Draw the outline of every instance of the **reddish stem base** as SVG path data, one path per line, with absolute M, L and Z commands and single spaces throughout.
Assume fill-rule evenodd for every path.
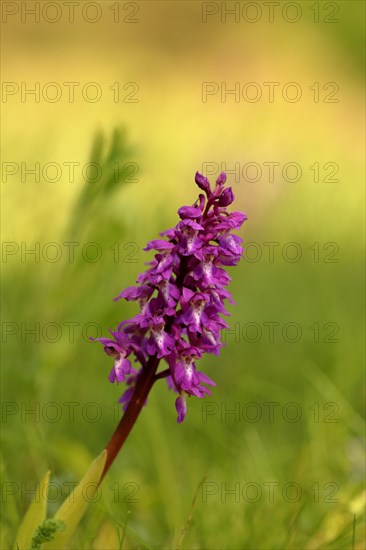
M 156 379 L 156 371 L 160 360 L 155 357 L 151 357 L 146 366 L 142 371 L 137 381 L 134 393 L 128 405 L 126 410 L 106 447 L 107 454 L 106 463 L 100 481 L 101 482 L 118 454 L 134 425 L 140 413 L 150 391 Z

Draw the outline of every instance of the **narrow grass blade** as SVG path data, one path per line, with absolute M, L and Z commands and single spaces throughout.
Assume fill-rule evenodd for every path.
M 84 477 L 67 498 L 56 513 L 54 519 L 60 520 L 64 522 L 66 527 L 64 531 L 58 533 L 53 541 L 43 545 L 43 550 L 59 550 L 67 544 L 73 534 L 97 490 L 101 475 L 103 471 L 106 459 L 106 451 L 103 451 L 93 462 Z
M 14 547 L 17 550 L 28 550 L 31 545 L 33 535 L 38 526 L 45 520 L 47 512 L 47 491 L 50 478 L 50 471 L 47 472 L 41 481 L 37 489 L 33 500 L 29 507 L 19 528 Z

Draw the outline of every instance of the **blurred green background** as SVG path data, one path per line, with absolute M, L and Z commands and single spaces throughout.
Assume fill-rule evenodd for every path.
M 232 271 L 231 329 L 220 357 L 206 356 L 200 366 L 218 383 L 211 398 L 190 400 L 186 422 L 177 426 L 173 394 L 160 382 L 102 486 L 100 497 L 88 510 L 71 548 L 263 548 L 364 548 L 363 485 L 364 384 L 363 167 L 364 2 L 352 2 L 280 2 L 271 21 L 266 3 L 136 2 L 103 2 L 76 5 L 73 23 L 64 2 L 60 2 L 61 19 L 52 3 L 42 2 L 39 23 L 15 2 L 3 12 L 2 183 L 3 226 L 2 410 L 2 548 L 10 547 L 36 483 L 51 468 L 55 487 L 49 507 L 51 515 L 108 440 L 121 414 L 116 402 L 123 389 L 107 382 L 111 363 L 100 346 L 87 341 L 137 311 L 131 304 L 111 301 L 125 286 L 132 284 L 150 256 L 141 251 L 147 241 L 177 222 L 176 209 L 196 199 L 195 170 L 210 172 L 213 180 L 225 166 L 236 197 L 235 209 L 245 211 L 249 218 L 240 233 L 248 245 L 247 257 Z M 92 172 L 82 173 L 88 161 L 101 167 L 100 179 Z M 218 92 L 203 99 L 202 90 L 208 81 Z M 76 82 L 74 102 L 69 101 L 67 82 Z M 234 88 L 239 82 L 240 98 L 219 93 Z M 295 102 L 283 99 L 284 88 L 291 98 L 300 89 L 302 98 Z M 39 162 L 40 178 L 25 172 Z M 259 88 L 263 96 L 256 102 L 248 101 Z M 23 92 L 39 86 L 39 98 Z M 277 83 L 270 101 L 267 82 Z M 89 101 L 96 89 L 103 93 L 98 101 Z M 75 260 L 69 261 L 69 247 L 75 246 Z M 24 251 L 39 246 L 39 256 Z M 224 13 L 239 4 L 240 13 Z M 276 163 L 272 178 L 267 163 Z M 187 525 L 195 493 L 197 498 Z M 70 177 L 71 162 L 76 176 Z

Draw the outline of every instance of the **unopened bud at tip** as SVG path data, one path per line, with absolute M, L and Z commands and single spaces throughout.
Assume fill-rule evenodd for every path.
M 197 171 L 195 177 L 195 181 L 199 188 L 206 192 L 206 194 L 211 194 L 211 191 L 210 184 L 207 178 Z

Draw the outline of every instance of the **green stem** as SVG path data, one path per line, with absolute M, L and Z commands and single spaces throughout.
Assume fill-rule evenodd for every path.
M 140 413 L 150 391 L 156 379 L 155 376 L 160 360 L 155 355 L 149 359 L 146 369 L 142 369 L 139 377 L 137 381 L 134 393 L 128 405 L 126 410 L 106 447 L 107 454 L 106 463 L 100 481 L 101 482 L 111 466 L 132 429 Z

